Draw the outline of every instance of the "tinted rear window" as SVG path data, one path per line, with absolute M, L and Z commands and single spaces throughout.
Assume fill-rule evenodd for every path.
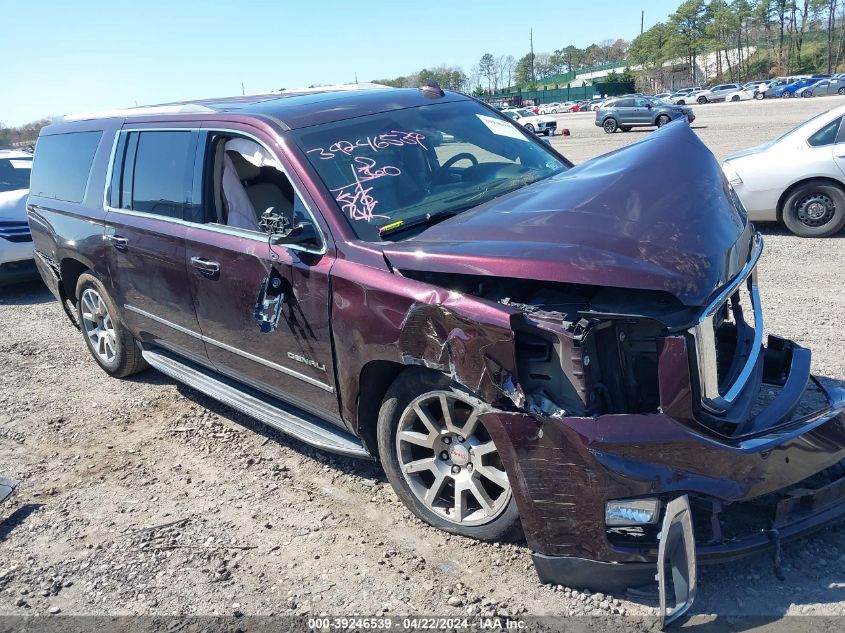
M 41 136 L 37 143 L 30 188 L 31 194 L 64 201 L 78 203 L 83 199 L 95 153 L 102 136 L 102 131 L 94 131 Z

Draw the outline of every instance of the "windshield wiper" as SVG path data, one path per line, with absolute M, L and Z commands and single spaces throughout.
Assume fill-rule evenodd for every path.
M 432 225 L 454 216 L 469 207 L 457 209 L 451 209 L 432 214 L 428 214 L 408 221 L 400 220 L 386 224 L 379 228 L 379 237 L 383 239 L 385 236 L 392 235 L 415 228 L 426 225 Z

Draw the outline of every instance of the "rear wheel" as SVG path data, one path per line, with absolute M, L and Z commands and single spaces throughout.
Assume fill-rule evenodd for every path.
M 802 97 L 807 98 L 809 98 L 813 96 L 813 95 L 812 91 L 806 90 L 802 92 Z
M 676 105 L 681 105 L 681 106 L 685 105 L 685 100 L 681 99 L 676 102 Z
M 841 95 L 845 95 L 845 87 L 840 87 L 838 90 L 838 94 Z
M 792 97 L 793 95 L 792 93 L 788 91 L 784 91 L 781 95 L 781 98 L 788 99 Z
M 754 99 L 759 100 L 765 99 L 764 98 L 764 94 L 761 92 L 755 92 L 754 97 Z
M 739 96 L 737 95 L 735 95 L 731 97 L 731 101 L 734 102 L 739 102 L 740 100 Z
M 609 117 L 603 122 L 602 127 L 606 133 L 611 134 L 615 132 L 618 127 L 618 123 L 613 117 Z
M 796 188 L 785 200 L 782 213 L 784 222 L 789 230 L 802 237 L 826 237 L 836 234 L 845 226 L 845 193 L 841 187 L 825 181 L 812 181 L 803 184 Z
M 697 99 L 697 103 L 702 105 L 707 103 L 707 98 L 703 96 L 699 96 Z
M 93 274 L 83 273 L 79 278 L 76 289 L 77 297 L 78 319 L 83 336 L 90 353 L 104 371 L 114 377 L 125 377 L 145 369 L 147 365 L 142 356 L 136 340 L 120 321 L 115 305 L 102 283 Z
M 400 499 L 418 518 L 439 529 L 483 540 L 512 540 L 522 536 L 518 513 L 509 481 L 496 445 L 479 417 L 482 412 L 472 398 L 453 387 L 448 377 L 431 371 L 412 368 L 401 373 L 388 391 L 380 409 L 377 428 L 379 452 L 386 475 Z
M 671 121 L 671 118 L 667 115 L 664 114 L 657 117 L 656 122 L 657 127 L 661 127 L 667 124 Z

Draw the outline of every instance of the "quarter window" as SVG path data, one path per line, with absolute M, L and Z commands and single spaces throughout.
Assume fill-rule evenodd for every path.
M 109 199 L 112 207 L 133 210 L 172 218 L 183 219 L 190 200 L 197 133 L 189 131 L 145 131 L 122 133 L 118 143 Z
M 85 192 L 94 157 L 102 135 L 102 131 L 93 131 L 41 136 L 38 140 L 31 179 L 30 193 L 37 196 L 75 203 L 82 202 Z
M 808 145 L 815 147 L 819 147 L 831 145 L 835 143 L 837 137 L 837 133 L 842 120 L 842 116 L 827 124 L 808 138 Z

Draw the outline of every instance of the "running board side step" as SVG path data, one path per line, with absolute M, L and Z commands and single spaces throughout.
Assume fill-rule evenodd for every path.
M 160 350 L 145 349 L 142 353 L 144 359 L 154 368 L 166 375 L 193 388 L 202 393 L 279 431 L 317 448 L 331 452 L 353 457 L 371 459 L 372 457 L 358 438 L 312 415 L 299 410 L 291 405 L 274 399 L 248 387 L 242 386 L 209 370 L 181 360 Z

